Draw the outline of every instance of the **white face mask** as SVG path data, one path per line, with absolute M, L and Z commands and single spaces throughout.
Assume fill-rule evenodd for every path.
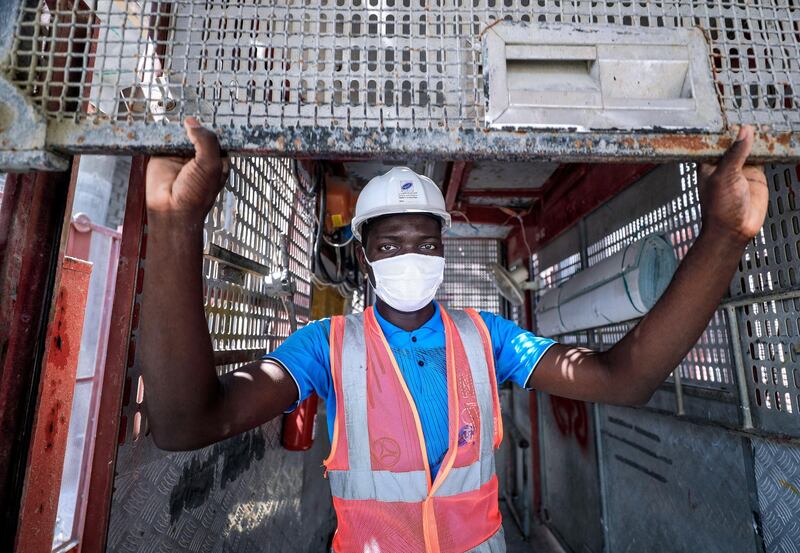
M 443 257 L 437 256 L 410 253 L 371 262 L 367 259 L 367 264 L 372 268 L 376 283 L 375 290 L 377 295 L 392 308 L 404 312 L 414 312 L 426 306 L 434 297 L 442 281 L 445 261 Z

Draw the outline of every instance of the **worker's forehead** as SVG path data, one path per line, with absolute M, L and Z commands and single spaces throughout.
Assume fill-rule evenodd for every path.
M 400 231 L 407 234 L 415 234 L 438 235 L 441 231 L 441 223 L 436 218 L 426 214 L 418 213 L 413 213 L 409 214 L 394 214 L 381 217 L 371 222 L 369 232 L 374 235 L 383 234 Z

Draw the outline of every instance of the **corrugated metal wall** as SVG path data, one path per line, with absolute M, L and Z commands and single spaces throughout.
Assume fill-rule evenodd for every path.
M 800 379 L 798 263 L 800 256 L 800 223 L 795 199 L 800 187 L 796 166 L 770 165 L 766 168 L 770 189 L 770 206 L 764 229 L 748 246 L 727 297 L 694 348 L 644 409 L 585 405 L 598 450 L 597 456 L 586 457 L 575 467 L 555 472 L 549 466 L 567 457 L 575 459 L 575 433 L 560 433 L 561 419 L 546 408 L 554 399 L 542 396 L 544 507 L 549 511 L 586 512 L 599 492 L 605 525 L 592 532 L 586 546 L 593 551 L 598 537 L 603 537 L 608 551 L 796 551 L 800 540 L 797 483 L 800 476 Z M 534 256 L 546 284 L 553 285 L 650 232 L 667 233 L 680 259 L 698 234 L 701 224 L 696 169 L 691 163 L 662 166 L 591 214 Z M 633 321 L 558 337 L 561 342 L 609 348 L 637 322 Z M 576 552 L 583 546 L 569 542 L 575 531 L 570 521 L 551 516 L 550 524 Z M 596 475 L 584 494 L 574 494 L 575 481 L 587 482 L 586 474 Z

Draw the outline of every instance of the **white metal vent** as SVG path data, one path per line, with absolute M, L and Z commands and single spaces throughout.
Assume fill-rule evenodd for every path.
M 515 127 L 576 128 L 580 130 L 676 128 L 720 131 L 724 124 L 714 85 L 707 44 L 700 29 L 633 29 L 621 26 L 591 27 L 557 24 L 526 24 L 503 21 L 489 28 L 484 37 L 484 71 L 488 86 L 487 125 L 494 128 Z

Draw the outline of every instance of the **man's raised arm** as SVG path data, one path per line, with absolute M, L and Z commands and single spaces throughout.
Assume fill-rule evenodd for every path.
M 276 362 L 258 361 L 218 378 L 216 373 L 212 347 L 203 306 L 202 256 L 204 219 L 226 179 L 217 138 L 212 132 L 201 127 L 195 118 L 187 118 L 185 125 L 189 137 L 195 148 L 195 158 L 152 158 L 148 164 L 146 182 L 148 237 L 141 319 L 140 357 L 145 385 L 145 407 L 154 441 L 161 449 L 182 450 L 199 448 L 259 425 L 281 413 L 297 399 L 297 388 L 290 376 Z
M 620 404 L 642 404 L 647 402 L 657 388 L 674 369 L 698 340 L 725 294 L 748 241 L 758 233 L 765 218 L 768 202 L 768 188 L 763 168 L 745 165 L 753 143 L 753 127 L 742 127 L 736 141 L 718 163 L 702 165 L 700 169 L 700 196 L 703 218 L 701 233 L 679 266 L 668 288 L 646 316 L 624 337 L 607 352 L 599 353 L 587 349 L 555 345 L 549 349 L 537 367 L 529 385 L 545 392 L 581 400 Z

